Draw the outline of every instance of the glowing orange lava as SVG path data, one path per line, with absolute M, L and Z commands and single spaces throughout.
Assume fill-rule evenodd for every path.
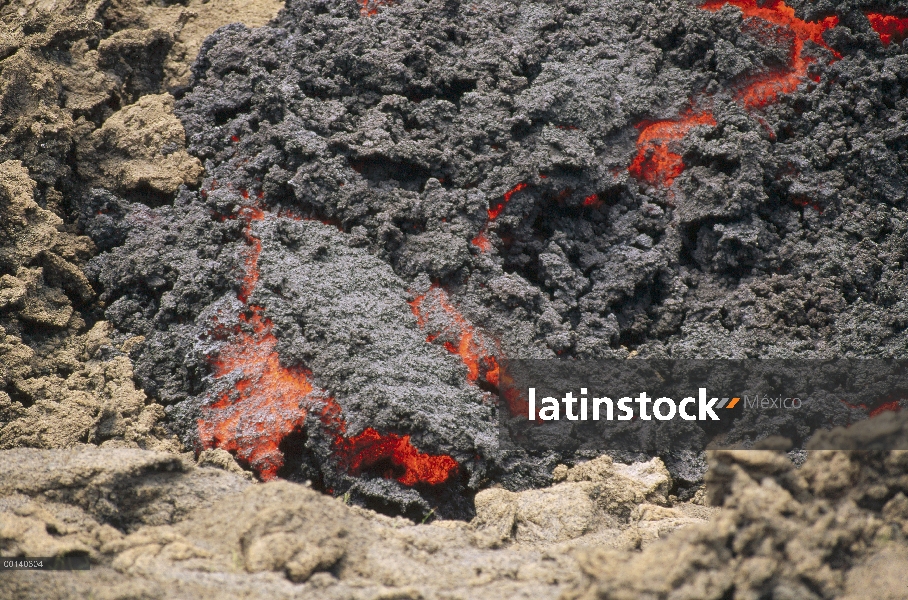
M 898 401 L 893 401 L 882 404 L 874 409 L 869 413 L 869 417 L 874 417 L 884 412 L 899 412 L 901 409 L 900 405 Z
M 484 230 L 481 230 L 477 236 L 472 239 L 471 243 L 478 248 L 483 252 L 491 250 L 492 245 L 486 234 Z
M 351 474 L 358 475 L 365 469 L 379 467 L 386 467 L 383 476 L 388 479 L 392 478 L 409 487 L 419 483 L 435 485 L 445 482 L 458 468 L 458 463 L 449 456 L 443 455 L 433 456 L 419 452 L 413 446 L 408 435 L 400 436 L 393 434 L 381 435 L 372 428 L 367 428 L 361 434 L 341 441 L 338 446 L 344 458 L 344 465 Z
M 716 126 L 716 122 L 712 114 L 708 112 L 696 113 L 689 111 L 675 120 L 644 122 L 637 125 L 640 132 L 637 142 L 637 152 L 628 169 L 629 174 L 635 178 L 655 186 L 670 187 L 675 179 L 684 171 L 683 157 L 669 149 L 669 144 L 682 139 L 694 127 L 702 125 Z
M 597 194 L 593 194 L 586 197 L 583 202 L 583 206 L 593 208 L 597 208 L 601 207 L 603 203 Z
M 781 95 L 794 92 L 808 75 L 808 66 L 814 60 L 803 55 L 804 43 L 809 40 L 825 48 L 830 49 L 821 35 L 838 24 L 838 16 L 830 16 L 818 22 L 805 21 L 796 17 L 794 9 L 788 6 L 781 0 L 770 0 L 759 5 L 757 0 L 710 0 L 701 5 L 702 10 L 718 11 L 727 4 L 739 7 L 745 17 L 756 18 L 783 28 L 794 36 L 788 70 L 765 73 L 744 79 L 736 94 L 737 99 L 747 108 L 765 107 L 777 101 Z M 841 55 L 833 51 L 835 58 L 841 58 Z
M 908 18 L 901 18 L 889 15 L 879 13 L 867 12 L 866 15 L 872 27 L 879 35 L 882 43 L 886 46 L 893 42 L 900 43 L 908 37 Z
M 264 316 L 262 307 L 247 304 L 259 280 L 258 260 L 262 249 L 261 241 L 252 233 L 252 223 L 271 217 L 258 207 L 244 206 L 236 216 L 245 222 L 244 235 L 249 248 L 244 264 L 245 271 L 237 296 L 246 306 L 237 326 L 229 331 L 217 325 L 213 333 L 228 338 L 227 343 L 209 359 L 214 380 L 229 378 L 233 385 L 212 403 L 202 408 L 202 414 L 197 423 L 202 448 L 221 448 L 233 453 L 240 461 L 249 465 L 264 480 L 274 479 L 286 460 L 279 446 L 286 437 L 302 428 L 309 414 L 316 416 L 334 437 L 332 448 L 340 463 L 349 467 L 354 475 L 379 463 L 389 462 L 391 470 L 384 474 L 410 486 L 420 482 L 434 485 L 444 482 L 459 467 L 452 457 L 442 455 L 436 456 L 422 453 L 410 444 L 410 437 L 393 434 L 382 435 L 370 428 L 351 438 L 345 438 L 346 427 L 341 408 L 334 399 L 312 386 L 310 372 L 299 366 L 285 366 L 281 364 L 272 322 Z
M 493 354 L 497 346 L 472 327 L 458 310 L 449 303 L 446 292 L 434 285 L 426 295 L 417 297 L 410 303 L 411 309 L 416 316 L 420 327 L 432 331 L 427 337 L 427 343 L 438 341 L 450 352 L 458 355 L 467 367 L 467 379 L 472 382 L 483 381 L 497 388 L 499 381 L 499 366 Z
M 487 222 L 480 230 L 476 237 L 470 242 L 484 252 L 491 250 L 491 243 L 486 234 L 486 230 L 488 223 L 494 220 L 499 216 L 511 199 L 513 195 L 529 187 L 527 183 L 521 182 L 504 194 L 502 200 L 487 210 L 488 218 Z
M 358 0 L 360 7 L 360 12 L 361 16 L 368 17 L 374 16 L 378 13 L 379 7 L 393 4 L 392 0 Z
M 278 445 L 288 435 L 304 424 L 308 409 L 302 405 L 313 390 L 305 370 L 281 366 L 276 348 L 277 340 L 273 334 L 270 320 L 263 318 L 259 307 L 251 307 L 251 316 L 241 315 L 240 319 L 251 328 L 251 332 L 240 329 L 232 341 L 223 348 L 211 362 L 215 380 L 232 375 L 238 378 L 233 391 L 224 392 L 216 402 L 205 408 L 198 424 L 199 436 L 205 448 L 219 447 L 234 453 L 239 460 L 248 464 L 265 480 L 273 479 L 285 460 Z
M 896 400 L 882 403 L 871 410 L 865 403 L 855 404 L 851 404 L 843 400 L 839 400 L 850 409 L 860 409 L 869 410 L 868 419 L 879 415 L 885 412 L 900 412 L 901 408 L 900 402 Z
M 238 217 L 246 222 L 246 226 L 244 229 L 244 237 L 251 247 L 246 257 L 245 264 L 245 271 L 240 290 L 237 295 L 238 299 L 246 305 L 252 292 L 256 286 L 259 278 L 258 261 L 261 251 L 261 241 L 251 235 L 251 222 L 264 219 L 264 213 L 259 207 L 245 206 L 240 211 Z
M 509 203 L 514 194 L 528 188 L 528 183 L 521 182 L 511 189 L 506 192 L 503 197 L 503 201 L 498 203 L 493 207 L 488 210 L 488 216 L 489 220 L 494 220 L 500 215 L 507 203 Z

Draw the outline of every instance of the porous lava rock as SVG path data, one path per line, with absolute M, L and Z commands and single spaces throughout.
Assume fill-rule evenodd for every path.
M 162 424 L 164 409 L 135 385 L 131 356 L 144 338 L 116 331 L 103 320 L 97 295 L 81 269 L 98 248 L 75 225 L 84 192 L 95 186 L 107 186 L 135 201 L 168 203 L 180 185 L 198 185 L 202 169 L 200 161 L 186 153 L 184 129 L 173 113 L 173 97 L 165 91 L 185 83 L 188 65 L 205 34 L 240 17 L 253 25 L 262 23 L 279 9 L 276 2 L 259 2 L 244 8 L 229 0 L 162 5 L 139 2 L 98 3 L 81 0 L 24 0 L 0 5 L 0 447 L 65 448 L 81 442 L 178 451 L 181 443 Z
M 167 405 L 187 444 L 233 450 L 260 473 L 311 479 L 338 493 L 344 489 L 402 506 L 435 507 L 430 489 L 418 489 L 415 463 L 449 455 L 459 463 L 443 480 L 466 492 L 494 480 L 515 488 L 549 481 L 560 455 L 516 456 L 487 449 L 496 432 L 491 402 L 501 357 L 627 358 L 899 357 L 906 347 L 905 271 L 908 67 L 904 44 L 881 39 L 864 3 L 705 2 L 427 2 L 359 3 L 343 0 L 295 0 L 267 27 L 226 26 L 206 40 L 175 110 L 186 128 L 189 151 L 205 163 L 203 190 L 182 192 L 172 206 L 151 209 L 99 192 L 84 203 L 84 227 L 107 252 L 90 267 L 116 327 L 149 340 L 136 361 L 141 383 Z M 260 381 L 297 385 L 308 400 L 269 408 Z M 262 352 L 255 368 L 232 359 L 250 342 Z M 405 436 L 415 450 L 392 450 L 385 435 Z M 676 462 L 674 474 L 703 472 Z M 886 9 L 901 15 L 908 5 L 894 2 Z
M 0 549 L 5 556 L 88 555 L 92 562 L 90 578 L 83 573 L 10 573 L 0 588 L 0 599 L 25 598 L 134 597 L 170 599 L 247 598 L 439 598 L 455 596 L 474 598 L 554 598 L 585 581 L 574 554 L 593 547 L 644 548 L 677 527 L 704 522 L 715 509 L 687 503 L 670 506 L 643 505 L 644 511 L 626 518 L 611 514 L 604 501 L 622 484 L 652 492 L 650 499 L 664 503 L 665 469 L 658 483 L 630 472 L 615 477 L 608 457 L 587 468 L 562 469 L 567 480 L 552 488 L 510 495 L 518 511 L 501 510 L 487 489 L 480 516 L 472 522 L 438 520 L 421 526 L 403 518 L 389 518 L 317 492 L 307 486 L 284 481 L 254 484 L 225 462 L 226 471 L 196 464 L 184 457 L 135 449 L 111 449 L 83 445 L 67 450 L 18 449 L 0 452 Z M 578 498 L 591 505 L 584 526 L 538 527 L 570 515 Z M 634 466 L 642 474 L 661 470 L 655 464 Z
M 905 522 L 906 508 L 904 464 L 908 456 L 905 451 L 811 451 L 799 470 L 781 453 L 763 449 L 742 451 L 719 451 L 711 455 L 707 483 L 712 501 L 724 507 L 707 526 L 693 525 L 630 556 L 606 549 L 592 551 L 583 560 L 583 569 L 596 580 L 588 589 L 565 595 L 572 598 L 722 598 L 733 594 L 739 597 L 817 598 L 896 598 L 901 592 L 893 582 L 893 571 L 905 567 Z M 889 414 L 833 432 L 844 441 L 856 442 L 894 438 L 905 441 L 905 414 Z

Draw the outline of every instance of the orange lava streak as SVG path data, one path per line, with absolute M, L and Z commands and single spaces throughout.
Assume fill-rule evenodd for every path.
M 202 410 L 202 417 L 198 422 L 199 435 L 203 446 L 207 448 L 219 447 L 235 453 L 238 459 L 247 463 L 265 480 L 273 479 L 285 460 L 278 446 L 284 438 L 304 424 L 308 410 L 302 405 L 314 390 L 304 369 L 283 367 L 276 350 L 277 340 L 273 334 L 271 321 L 261 316 L 261 307 L 252 307 L 252 317 L 241 316 L 241 320 L 251 327 L 252 333 L 240 330 L 232 341 L 223 348 L 211 362 L 214 378 L 218 379 L 232 374 L 238 377 L 234 390 L 223 393 L 217 401 Z
M 483 252 L 491 251 L 491 243 L 486 234 L 484 230 L 481 230 L 477 236 L 471 240 L 471 243 L 478 248 Z
M 503 196 L 503 201 L 488 210 L 488 216 L 489 220 L 494 220 L 500 215 L 507 203 L 509 203 L 514 194 L 528 188 L 528 183 L 521 182 L 511 189 L 506 192 Z
M 869 417 L 874 417 L 884 412 L 899 412 L 901 409 L 900 405 L 898 401 L 891 401 L 883 404 L 870 411 Z
M 393 4 L 392 0 L 358 0 L 358 4 L 360 5 L 360 14 L 364 17 L 369 17 L 377 15 L 379 7 Z
M 504 194 L 502 200 L 487 210 L 488 218 L 487 223 L 482 227 L 476 237 L 470 242 L 484 252 L 491 250 L 491 244 L 486 234 L 486 230 L 488 223 L 496 219 L 501 213 L 514 194 L 528 188 L 528 184 L 522 181 Z
M 717 125 L 713 115 L 708 112 L 695 113 L 689 111 L 675 120 L 640 123 L 637 127 L 641 130 L 637 142 L 638 150 L 628 169 L 629 174 L 636 179 L 655 185 L 670 187 L 676 177 L 684 171 L 682 156 L 669 150 L 669 143 L 683 139 L 692 128 L 701 125 Z
M 601 207 L 603 203 L 597 194 L 592 194 L 583 199 L 583 206 L 587 207 L 596 208 Z
M 467 367 L 467 377 L 470 382 L 484 381 L 494 386 L 499 384 L 499 365 L 491 352 L 496 345 L 485 340 L 467 321 L 449 302 L 446 293 L 439 287 L 433 286 L 426 295 L 417 297 L 410 305 L 420 327 L 435 326 L 441 322 L 441 328 L 427 335 L 427 344 L 441 339 L 444 347 L 450 352 L 458 355 Z
M 245 259 L 245 271 L 240 290 L 237 295 L 238 299 L 245 304 L 247 303 L 252 292 L 255 288 L 259 280 L 258 260 L 262 249 L 261 241 L 253 236 L 251 232 L 251 222 L 264 219 L 264 213 L 260 208 L 252 206 L 244 206 L 239 212 L 238 217 L 246 222 L 246 226 L 244 229 L 244 237 L 251 247 Z
M 871 410 L 864 403 L 854 404 L 849 403 L 843 400 L 839 400 L 850 409 L 860 409 L 869 410 L 868 418 L 872 418 L 886 412 L 900 412 L 901 408 L 899 401 L 891 401 L 883 403 Z
M 805 42 L 809 40 L 825 48 L 830 49 L 821 35 L 838 24 L 838 16 L 830 16 L 818 22 L 805 21 L 796 17 L 794 9 L 788 6 L 781 0 L 771 0 L 759 6 L 756 0 L 712 0 L 700 5 L 703 10 L 718 11 L 727 4 L 739 7 L 745 17 L 757 18 L 784 28 L 794 34 L 789 70 L 780 72 L 770 72 L 747 78 L 736 94 L 737 99 L 747 108 L 765 107 L 777 101 L 780 95 L 794 92 L 808 75 L 808 66 L 813 60 L 802 55 Z M 836 58 L 841 58 L 841 55 L 833 51 Z
M 435 485 L 445 482 L 458 468 L 458 464 L 451 456 L 441 455 L 434 456 L 419 452 L 410 442 L 410 435 L 399 436 L 394 434 L 382 435 L 372 428 L 367 428 L 359 435 L 342 440 L 338 446 L 345 459 L 345 466 L 351 474 L 358 475 L 365 469 L 386 466 L 385 478 L 393 478 L 405 485 L 410 486 L 420 483 Z
M 866 15 L 872 27 L 879 35 L 882 43 L 886 46 L 893 42 L 900 43 L 908 37 L 908 18 L 901 18 L 889 15 L 879 13 L 867 12 Z
M 410 437 L 393 434 L 382 435 L 370 428 L 354 438 L 345 438 L 346 427 L 341 408 L 334 399 L 313 389 L 308 371 L 300 367 L 286 367 L 281 364 L 272 322 L 264 316 L 262 307 L 248 305 L 248 300 L 259 281 L 258 261 L 262 250 L 261 241 L 252 234 L 252 222 L 266 219 L 266 213 L 258 207 L 244 206 L 236 216 L 246 222 L 243 234 L 250 247 L 245 260 L 245 272 L 237 296 L 250 311 L 239 316 L 240 324 L 229 333 L 230 340 L 216 355 L 209 358 L 214 379 L 235 378 L 233 389 L 222 393 L 215 402 L 202 408 L 202 415 L 197 424 L 200 442 L 203 448 L 221 448 L 231 452 L 257 472 L 264 481 L 274 479 L 286 460 L 279 445 L 290 434 L 301 429 L 310 413 L 317 417 L 334 436 L 333 449 L 339 461 L 359 475 L 365 469 L 387 460 L 393 468 L 383 475 L 410 486 L 420 482 L 434 485 L 444 482 L 459 466 L 450 456 L 423 454 L 410 444 Z

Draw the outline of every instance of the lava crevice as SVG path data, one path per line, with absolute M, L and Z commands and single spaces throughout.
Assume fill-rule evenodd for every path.
M 237 297 L 244 305 L 244 310 L 238 317 L 239 324 L 229 331 L 217 322 L 211 333 L 227 342 L 209 359 L 213 380 L 228 383 L 230 387 L 218 395 L 216 400 L 202 407 L 202 414 L 197 423 L 201 448 L 222 448 L 234 454 L 238 460 L 250 467 L 265 481 L 274 479 L 285 462 L 280 442 L 304 427 L 309 414 L 316 416 L 322 427 L 333 439 L 332 453 L 337 463 L 349 474 L 358 476 L 378 465 L 386 467 L 381 474 L 409 487 L 417 484 L 436 485 L 446 482 L 458 469 L 458 463 L 449 456 L 423 453 L 413 446 L 408 435 L 382 434 L 371 427 L 352 437 L 346 437 L 347 426 L 341 408 L 331 396 L 311 383 L 311 372 L 300 366 L 286 366 L 281 363 L 272 321 L 265 316 L 263 307 L 248 303 L 259 281 L 258 261 L 263 247 L 253 231 L 253 224 L 264 219 L 283 218 L 300 219 L 291 213 L 274 215 L 257 206 L 244 206 L 237 213 L 237 218 L 245 222 L 243 234 L 248 246 L 243 275 Z M 472 351 L 473 344 L 461 335 L 463 348 Z
M 782 95 L 794 92 L 802 82 L 809 77 L 808 68 L 815 59 L 804 55 L 804 46 L 808 40 L 830 51 L 836 60 L 842 56 L 830 48 L 822 37 L 823 33 L 838 24 L 838 16 L 829 16 L 818 22 L 805 21 L 796 17 L 793 9 L 780 0 L 773 0 L 760 4 L 755 0 L 718 0 L 704 2 L 699 8 L 710 11 L 717 11 L 727 5 L 739 7 L 745 19 L 757 19 L 780 28 L 791 37 L 792 45 L 788 68 L 743 76 L 733 87 L 734 99 L 749 111 L 764 108 L 779 101 Z M 670 146 L 681 140 L 694 128 L 701 125 L 716 126 L 717 122 L 710 111 L 689 109 L 676 119 L 656 121 L 644 121 L 636 125 L 640 133 L 637 140 L 637 152 L 628 168 L 628 173 L 637 180 L 655 187 L 670 188 L 677 177 L 683 173 L 685 166 L 682 156 L 672 151 Z M 770 138 L 774 140 L 775 134 L 769 129 Z
M 470 324 L 458 310 L 451 304 L 445 291 L 435 284 L 426 294 L 417 297 L 409 303 L 420 327 L 429 332 L 426 339 L 426 343 L 440 343 L 447 351 L 460 357 L 467 369 L 467 379 L 471 382 L 497 389 L 499 382 L 499 365 L 495 355 L 497 351 L 497 344 Z
M 489 251 L 492 246 L 487 234 L 488 225 L 498 218 L 512 198 L 515 194 L 528 188 L 529 184 L 522 182 L 505 192 L 501 200 L 491 205 L 487 211 L 487 220 L 478 233 L 470 242 L 483 252 Z
M 763 108 L 778 101 L 781 95 L 794 92 L 808 76 L 808 67 L 815 59 L 804 55 L 804 45 L 808 40 L 830 51 L 837 60 L 842 56 L 830 48 L 823 38 L 823 33 L 837 25 L 839 21 L 837 15 L 829 16 L 818 22 L 805 21 L 796 17 L 794 9 L 780 0 L 774 0 L 760 4 L 755 0 L 722 0 L 706 2 L 700 6 L 703 10 L 716 11 L 727 5 L 738 6 L 745 18 L 755 18 L 782 28 L 793 36 L 791 53 L 788 70 L 772 71 L 745 78 L 737 87 L 736 98 L 744 107 L 750 109 Z
M 629 174 L 637 180 L 644 181 L 654 186 L 669 188 L 677 177 L 683 172 L 685 167 L 682 156 L 672 151 L 669 145 L 682 139 L 694 128 L 701 125 L 716 126 L 716 121 L 711 113 L 689 111 L 675 120 L 649 122 L 645 121 L 637 125 L 640 132 L 637 142 L 637 153 L 628 168 Z

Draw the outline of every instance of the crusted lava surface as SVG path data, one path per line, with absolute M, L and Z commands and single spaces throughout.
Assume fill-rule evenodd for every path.
M 908 347 L 905 262 L 908 230 L 908 51 L 904 42 L 908 2 L 846 4 L 740 0 L 699 3 L 614 1 L 512 2 L 292 0 L 268 28 L 223 27 L 206 40 L 175 110 L 186 129 L 189 151 L 204 162 L 207 178 L 198 192 L 183 188 L 172 204 L 151 208 L 98 190 L 85 200 L 83 226 L 103 252 L 87 269 L 103 291 L 107 318 L 120 330 L 147 337 L 135 368 L 144 389 L 168 406 L 170 422 L 196 448 L 223 447 L 263 477 L 306 478 L 322 489 L 392 512 L 462 516 L 469 512 L 469 494 L 493 482 L 515 489 L 549 482 L 553 465 L 581 457 L 504 451 L 497 443 L 496 393 L 501 362 L 507 358 L 672 358 L 901 357 Z M 682 481 L 703 472 L 700 458 L 665 460 Z

